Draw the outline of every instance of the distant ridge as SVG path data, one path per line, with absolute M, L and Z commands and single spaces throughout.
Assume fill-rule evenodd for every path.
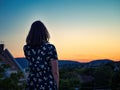
M 63 67 L 73 67 L 81 65 L 81 63 L 76 61 L 66 60 L 60 60 L 59 59 L 58 64 L 60 68 Z M 21 68 L 25 68 L 23 69 L 27 68 L 28 64 L 28 62 L 26 58 L 15 58 L 18 63 L 23 67 Z
M 23 69 L 27 68 L 28 64 L 28 62 L 26 58 L 15 58 L 17 62 L 21 65 Z
M 114 62 L 114 60 L 108 59 L 99 59 L 97 60 L 93 60 L 88 63 L 92 63 L 95 64 L 98 63 L 103 63 Z
M 99 66 L 104 65 L 111 62 L 112 63 L 116 63 L 112 60 L 108 59 L 97 59 L 99 60 L 95 60 L 88 62 L 84 63 L 86 62 L 82 63 L 76 61 L 66 60 L 59 60 L 58 64 L 59 66 L 59 68 L 67 68 L 80 67 L 95 67 Z M 21 65 L 23 69 L 27 68 L 28 64 L 28 62 L 26 58 L 16 58 L 16 61 Z
M 94 67 L 92 66 L 97 66 L 104 65 L 111 62 L 111 63 L 115 61 L 108 59 L 97 59 L 99 60 L 94 60 L 88 63 L 89 68 L 90 66 Z
M 113 60 L 109 59 L 96 59 L 98 60 L 94 60 L 90 61 L 93 63 L 94 62 L 113 62 Z

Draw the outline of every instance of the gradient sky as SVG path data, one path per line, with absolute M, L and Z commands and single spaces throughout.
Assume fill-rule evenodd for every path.
M 41 20 L 46 26 L 51 35 L 51 37 L 50 42 L 54 44 L 56 47 L 58 53 L 59 59 L 80 60 L 78 61 L 84 62 L 96 59 L 104 59 L 104 58 L 116 60 L 120 60 L 120 0 L 0 0 L 0 41 L 4 41 L 5 47 L 9 49 L 15 58 L 16 57 L 22 57 L 24 56 L 23 51 L 23 46 L 25 43 L 25 39 L 32 23 L 37 20 Z

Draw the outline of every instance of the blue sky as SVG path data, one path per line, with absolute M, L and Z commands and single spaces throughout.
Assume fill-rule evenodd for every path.
M 41 20 L 45 24 L 49 31 L 51 35 L 51 39 L 50 42 L 56 45 L 60 59 L 74 59 L 78 60 L 85 59 L 90 59 L 105 58 L 116 59 L 116 60 L 120 59 L 119 54 L 120 56 L 120 49 L 118 49 L 120 45 L 120 0 L 0 0 L 0 40 L 4 42 L 7 48 L 12 52 L 15 57 L 20 57 L 24 56 L 23 53 L 22 48 L 25 43 L 25 39 L 28 32 L 31 24 L 36 20 Z

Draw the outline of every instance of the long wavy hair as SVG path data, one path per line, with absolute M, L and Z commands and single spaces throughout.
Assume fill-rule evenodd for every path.
M 40 21 L 36 21 L 32 23 L 31 27 L 26 39 L 26 44 L 32 46 L 37 46 L 41 45 L 41 43 L 45 42 L 49 42 L 49 40 L 50 36 L 48 31 L 44 24 Z

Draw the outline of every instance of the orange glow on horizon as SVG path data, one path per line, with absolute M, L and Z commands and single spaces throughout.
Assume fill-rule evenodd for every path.
M 84 56 L 81 55 L 77 56 L 75 56 L 71 54 L 72 55 L 68 54 L 66 54 L 62 55 L 64 54 L 60 54 L 58 56 L 60 61 L 61 60 L 69 60 L 81 62 L 88 62 L 93 60 L 104 59 L 108 59 L 116 61 L 120 61 L 120 59 L 119 55 L 115 55 L 111 56 L 108 57 L 108 56 L 105 57 L 104 55 L 98 56 L 82 55 Z M 14 52 L 11 52 L 15 58 L 25 57 L 23 53 L 23 52 L 18 53 Z

